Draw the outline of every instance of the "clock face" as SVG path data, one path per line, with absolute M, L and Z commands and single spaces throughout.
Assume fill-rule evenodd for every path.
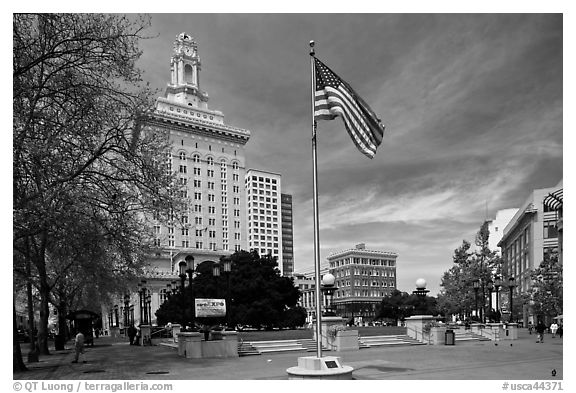
M 192 48 L 188 47 L 187 47 L 185 48 L 184 49 L 184 53 L 187 55 L 192 55 Z

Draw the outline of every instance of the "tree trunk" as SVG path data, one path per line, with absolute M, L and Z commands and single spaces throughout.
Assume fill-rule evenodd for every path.
M 20 345 L 18 341 L 18 337 L 16 321 L 16 309 L 13 303 L 13 372 L 20 372 L 28 370 L 23 361 L 22 356 Z
M 30 340 L 30 346 L 28 356 L 28 362 L 39 362 L 38 355 L 36 349 L 36 345 L 34 324 L 34 311 L 33 300 L 31 276 L 31 261 L 27 258 L 26 262 L 27 284 L 27 304 L 28 318 L 29 324 L 28 329 Z
M 38 335 L 37 340 L 39 353 L 43 355 L 48 355 L 50 354 L 48 346 L 48 328 L 49 306 L 50 288 L 47 275 L 45 261 L 45 256 L 42 246 L 42 250 L 37 257 L 35 264 L 38 270 L 39 282 L 40 306 L 40 316 L 38 326 Z

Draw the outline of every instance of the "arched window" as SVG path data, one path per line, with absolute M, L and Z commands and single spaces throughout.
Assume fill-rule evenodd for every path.
M 179 155 L 180 160 L 186 160 L 186 153 L 184 152 L 180 152 Z
M 221 169 L 224 170 L 226 169 L 227 163 L 225 159 L 221 159 L 220 161 Z
M 239 163 L 236 161 L 235 160 L 232 164 L 232 168 L 235 170 L 237 170 L 239 167 Z
M 189 84 L 193 84 L 193 70 L 191 65 L 189 64 L 185 64 L 184 69 L 184 76 L 185 82 Z
M 193 162 L 195 163 L 199 163 L 200 161 L 200 155 L 198 154 L 194 154 L 192 157 Z
M 211 166 L 215 165 L 214 164 L 214 159 L 212 157 L 208 157 L 207 160 L 207 164 Z

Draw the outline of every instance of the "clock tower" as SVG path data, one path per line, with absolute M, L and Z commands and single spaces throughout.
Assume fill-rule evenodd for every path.
M 166 90 L 166 98 L 173 102 L 175 102 L 196 108 L 207 109 L 208 94 L 200 89 L 199 73 L 201 69 L 201 64 L 197 49 L 197 44 L 191 36 L 183 32 L 178 35 L 173 45 L 173 54 L 171 58 L 171 80 Z

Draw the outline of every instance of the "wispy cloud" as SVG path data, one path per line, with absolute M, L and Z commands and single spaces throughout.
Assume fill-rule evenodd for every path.
M 372 248 L 398 252 L 398 283 L 401 290 L 412 290 L 415 279 L 424 275 L 434 293 L 438 288 L 440 276 L 452 264 L 452 252 L 466 238 L 471 241 L 486 215 L 493 217 L 497 209 L 518 206 L 532 189 L 554 186 L 562 176 L 562 103 L 562 64 L 563 28 L 562 15 L 546 14 L 296 14 L 276 15 L 262 14 L 153 15 L 153 30 L 161 35 L 144 43 L 142 64 L 153 85 L 163 89 L 169 77 L 169 60 L 173 38 L 183 30 L 196 37 L 202 62 L 201 85 L 211 95 L 210 107 L 224 112 L 228 124 L 252 130 L 252 137 L 246 147 L 247 167 L 282 173 L 284 190 L 294 195 L 295 269 L 310 267 L 313 259 L 310 88 L 308 41 L 316 39 L 318 56 L 353 87 L 381 117 L 387 129 L 375 159 L 368 160 L 356 150 L 339 119 L 318 123 L 321 258 L 362 241 Z

